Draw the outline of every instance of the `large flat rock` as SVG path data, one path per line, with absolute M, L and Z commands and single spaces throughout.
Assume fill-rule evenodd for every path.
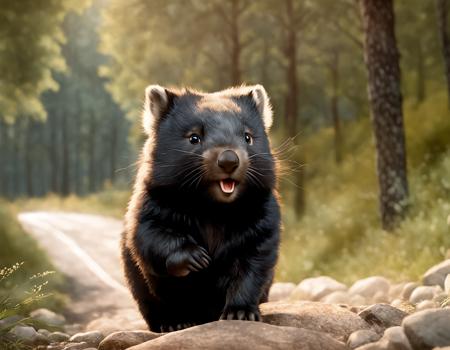
M 320 332 L 324 332 L 341 341 L 346 341 L 350 334 L 361 329 L 370 329 L 369 324 L 360 317 L 347 309 L 336 305 L 317 302 L 310 302 L 305 301 L 301 302 L 271 302 L 260 305 L 263 321 L 272 325 L 294 327 L 302 328 Z
M 175 332 L 169 333 L 156 339 L 141 344 L 128 349 L 131 350 L 150 350 L 154 349 L 163 350 L 199 350 L 203 349 L 214 350 L 286 350 L 290 349 L 294 350 L 342 350 L 346 349 L 344 344 L 322 333 L 309 330 L 292 327 L 279 327 L 266 324 L 261 322 L 243 321 L 217 321 Z

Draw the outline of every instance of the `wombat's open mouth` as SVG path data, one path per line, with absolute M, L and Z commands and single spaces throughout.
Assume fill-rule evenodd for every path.
M 230 179 L 224 179 L 219 181 L 222 192 L 229 194 L 233 193 L 235 189 L 235 185 L 236 183 L 234 180 Z

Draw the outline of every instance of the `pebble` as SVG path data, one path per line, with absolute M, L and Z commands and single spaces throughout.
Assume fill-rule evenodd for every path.
M 35 310 L 34 311 L 30 313 L 30 317 L 34 319 L 42 322 L 52 326 L 62 326 L 66 321 L 64 317 L 64 316 L 57 314 L 54 312 L 44 308 L 39 309 Z
M 386 278 L 379 276 L 373 276 L 367 278 L 356 281 L 350 288 L 349 291 L 350 294 L 356 295 L 356 294 L 366 298 L 372 298 L 379 292 L 383 292 L 381 293 L 387 294 L 390 288 L 390 282 Z
M 87 344 L 91 347 L 98 347 L 101 341 L 105 338 L 103 334 L 101 332 L 97 331 L 92 331 L 88 332 L 82 333 L 77 333 L 68 339 L 72 342 L 81 343 L 83 342 Z
M 450 274 L 450 259 L 448 259 L 432 267 L 424 274 L 422 279 L 424 285 L 432 286 L 434 285 L 438 285 L 443 289 L 444 287 L 445 279 L 448 274 Z
M 437 308 L 438 306 L 434 301 L 430 300 L 424 300 L 420 302 L 416 305 L 416 311 L 419 311 L 427 309 Z
M 408 300 L 409 300 L 412 293 L 416 288 L 420 286 L 419 283 L 415 282 L 410 282 L 405 284 L 401 293 L 401 299 Z
M 419 286 L 413 291 L 409 299 L 409 300 L 412 304 L 416 304 L 424 300 L 432 300 L 436 294 L 442 291 L 440 287 L 438 286 Z
M 435 347 L 450 346 L 450 309 L 430 309 L 426 310 L 423 310 L 406 317 L 402 323 L 405 333 L 414 349 L 432 349 Z
M 383 329 L 395 326 L 399 326 L 404 318 L 409 314 L 392 306 L 388 304 L 376 304 L 368 307 L 361 311 L 358 315 L 371 325 L 377 326 L 383 328 Z
M 380 339 L 381 335 L 377 334 L 375 331 L 371 330 L 360 330 L 353 332 L 349 337 L 347 341 L 347 345 L 350 349 L 354 349 L 369 343 L 375 342 Z
M 292 292 L 290 298 L 296 300 L 302 300 L 317 301 L 329 294 L 336 291 L 343 291 L 347 290 L 347 286 L 337 281 L 330 277 L 326 276 L 322 276 L 318 277 L 310 278 L 305 279 L 298 284 L 296 288 Z

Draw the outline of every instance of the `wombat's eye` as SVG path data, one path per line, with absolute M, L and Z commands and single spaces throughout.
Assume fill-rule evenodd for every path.
M 245 140 L 247 144 L 251 145 L 253 144 L 253 140 L 252 136 L 248 133 L 246 132 L 244 135 Z
M 201 141 L 201 139 L 199 135 L 197 134 L 192 134 L 189 138 L 190 143 L 193 144 L 199 144 Z

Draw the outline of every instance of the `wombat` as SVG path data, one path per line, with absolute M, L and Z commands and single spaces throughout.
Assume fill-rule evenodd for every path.
M 271 149 L 267 134 L 272 123 L 272 111 L 267 93 L 261 85 L 238 87 L 212 93 L 205 93 L 186 89 L 178 90 L 152 85 L 146 88 L 143 122 L 148 138 L 142 151 L 133 194 L 129 204 L 121 247 L 126 278 L 130 289 L 150 330 L 158 332 L 172 331 L 220 319 L 260 320 L 259 304 L 268 300 L 268 291 L 272 282 L 279 249 L 280 211 L 276 185 L 276 161 Z

